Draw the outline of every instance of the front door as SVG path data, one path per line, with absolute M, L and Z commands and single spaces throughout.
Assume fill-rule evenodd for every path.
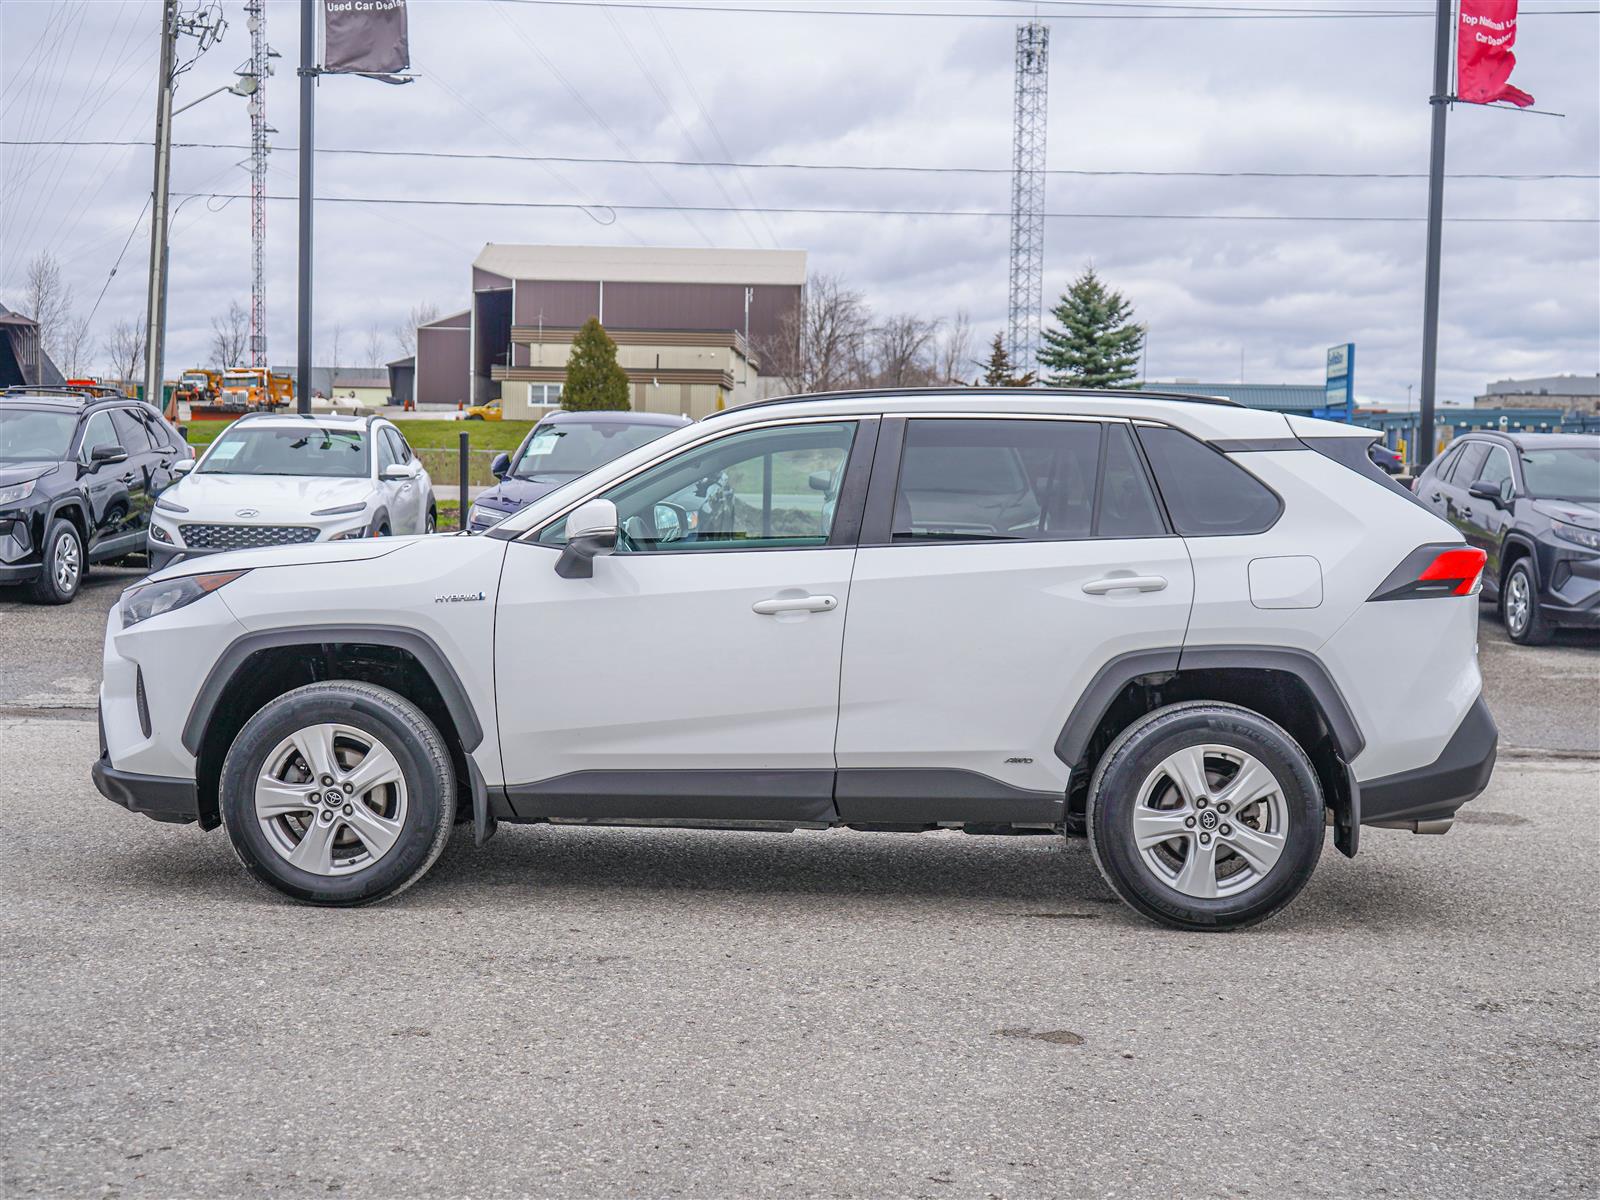
M 142 547 L 151 502 L 143 474 L 132 450 L 124 445 L 113 422 L 110 410 L 101 410 L 91 415 L 85 429 L 80 447 L 79 458 L 91 507 L 92 535 L 87 554 L 91 561 L 119 555 Z M 129 455 L 121 461 L 94 461 L 92 452 L 98 447 L 119 447 Z
M 1491 484 L 1505 499 L 1502 504 L 1490 499 L 1468 494 L 1461 498 L 1461 531 L 1469 544 L 1485 551 L 1487 558 L 1484 573 L 1484 580 L 1499 581 L 1501 552 L 1504 535 L 1510 523 L 1509 506 L 1514 487 L 1513 469 L 1508 451 L 1504 446 L 1492 445 L 1473 482 Z
M 592 579 L 566 579 L 555 574 L 565 528 L 559 521 L 530 542 L 509 545 L 496 614 L 496 695 L 508 796 L 521 817 L 830 821 L 840 666 L 859 507 L 848 499 L 862 491 L 876 422 L 792 420 L 737 432 L 691 447 L 601 493 L 618 505 L 620 534 L 616 553 L 594 560 Z
M 837 799 L 840 818 L 847 822 L 919 823 L 945 821 L 1049 824 L 1061 820 L 1069 770 L 1053 750 L 1068 715 L 1100 666 L 1123 652 L 1170 648 L 1175 667 L 1193 598 L 1193 575 L 1184 541 L 1168 532 L 1127 423 L 1115 421 L 930 417 L 905 421 L 900 455 L 892 453 L 899 423 L 884 428 L 853 580 L 841 686 Z

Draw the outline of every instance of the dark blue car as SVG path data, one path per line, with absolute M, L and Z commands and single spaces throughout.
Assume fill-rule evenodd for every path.
M 469 515 L 469 528 L 473 533 L 486 530 L 567 482 L 691 422 L 686 416 L 626 411 L 560 412 L 550 414 L 538 423 L 512 455 L 499 454 L 491 467 L 500 482 L 473 501 Z

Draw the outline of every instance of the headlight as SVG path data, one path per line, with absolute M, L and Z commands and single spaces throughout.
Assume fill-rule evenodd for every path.
M 1560 522 L 1552 522 L 1553 532 L 1557 537 L 1592 550 L 1600 550 L 1600 531 L 1587 529 Z M 5 494 L 0 491 L 0 501 L 4 500 Z
M 17 503 L 25 499 L 32 494 L 36 481 L 30 480 L 21 483 L 0 487 L 0 506 Z
M 181 513 L 189 513 L 189 509 L 164 496 L 156 499 L 155 508 L 160 510 Z
M 132 587 L 123 594 L 120 605 L 122 625 L 127 628 L 150 618 L 184 607 L 240 577 L 248 571 L 242 570 L 189 576 Z
M 149 531 L 151 540 L 168 544 L 173 544 L 172 538 L 167 531 L 157 524 L 152 522 L 149 527 Z
M 366 507 L 365 501 L 321 510 L 314 510 L 310 515 L 316 517 L 344 515 L 362 512 Z
M 473 504 L 469 510 L 469 524 L 481 523 L 492 526 L 507 518 L 511 513 L 489 508 L 480 504 Z

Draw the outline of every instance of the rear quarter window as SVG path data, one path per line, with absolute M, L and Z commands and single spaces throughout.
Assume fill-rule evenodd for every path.
M 1220 536 L 1262 533 L 1276 522 L 1283 504 L 1276 494 L 1218 450 L 1173 428 L 1141 426 L 1137 431 L 1174 529 L 1183 536 Z

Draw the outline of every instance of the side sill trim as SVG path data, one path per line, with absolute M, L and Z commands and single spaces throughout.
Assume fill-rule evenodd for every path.
M 833 797 L 834 772 L 829 769 L 745 770 L 595 770 L 575 772 L 530 784 L 509 785 L 503 790 L 513 819 L 525 821 L 562 817 L 594 819 L 669 819 L 798 821 L 831 823 L 837 820 Z
M 182 744 L 193 754 L 198 755 L 207 725 L 222 693 L 247 658 L 258 651 L 296 645 L 356 644 L 389 646 L 411 652 L 428 672 L 440 692 L 461 737 L 464 749 L 469 753 L 483 741 L 483 731 L 474 708 L 451 663 L 430 637 L 414 629 L 385 625 L 314 625 L 247 633 L 234 640 L 218 658 L 197 695 L 183 729 Z
M 836 802 L 843 822 L 878 824 L 953 822 L 1059 825 L 1065 819 L 1066 793 L 1015 788 L 978 772 L 956 769 L 878 768 L 839 769 L 835 786 Z

